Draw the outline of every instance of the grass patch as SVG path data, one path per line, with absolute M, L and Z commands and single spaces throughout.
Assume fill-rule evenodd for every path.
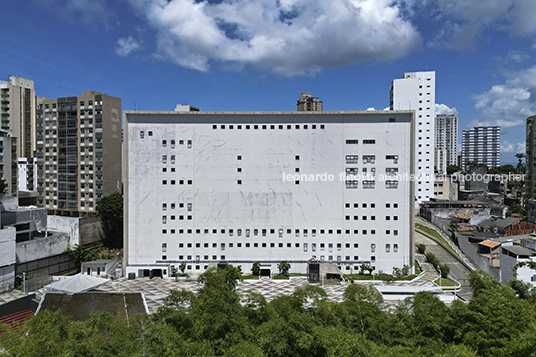
M 242 279 L 247 280 L 258 280 L 259 278 L 259 276 L 257 275 L 242 275 Z
M 289 275 L 281 274 L 277 274 L 272 277 L 272 279 L 279 280 L 289 280 Z
M 413 274 L 415 275 L 410 275 L 397 278 L 395 281 L 410 281 L 417 277 L 419 275 L 417 274 Z
M 294 277 L 302 277 L 307 276 L 307 274 L 295 273 L 290 273 L 289 276 Z
M 450 250 L 455 254 L 457 255 L 457 254 L 441 235 L 434 229 L 428 227 L 420 224 L 419 223 L 415 223 L 415 228 L 416 228 L 436 238 L 441 242 Z
M 61 274 L 59 275 L 61 276 L 68 276 L 77 274 L 80 271 L 76 270 L 74 270 Z
M 418 275 L 422 273 L 422 270 L 419 265 L 417 261 L 415 259 L 415 274 Z
M 349 280 L 373 280 L 373 276 L 369 274 L 362 274 L 364 275 L 358 274 L 346 274 L 348 275 L 343 275 L 343 277 Z
M 437 285 L 444 286 L 456 286 L 456 284 L 450 280 L 445 278 L 441 279 L 441 283 L 440 285 L 440 280 L 439 278 L 433 282 L 437 284 Z

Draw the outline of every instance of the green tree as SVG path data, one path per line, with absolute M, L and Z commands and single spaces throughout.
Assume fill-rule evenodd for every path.
M 525 166 L 523 162 L 522 161 L 524 157 L 525 159 L 525 154 L 521 153 L 518 153 L 514 155 L 516 156 L 514 157 L 518 158 L 517 171 L 517 173 L 521 174 L 525 172 Z
M 254 262 L 251 269 L 252 275 L 259 276 L 260 274 L 260 263 L 258 262 Z
M 97 202 L 97 215 L 101 220 L 101 225 L 108 244 L 114 247 L 123 247 L 123 194 L 116 192 L 104 197 Z
M 76 245 L 75 249 L 68 250 L 67 252 L 72 258 L 77 267 L 79 271 L 81 268 L 81 264 L 84 262 L 95 260 L 99 258 L 98 252 L 94 249 L 88 249 L 81 245 Z
M 448 165 L 447 168 L 447 174 L 450 175 L 451 175 L 456 172 L 461 171 L 461 168 L 455 165 Z
M 283 260 L 285 261 L 281 261 L 278 265 L 278 269 L 280 274 L 288 274 L 291 267 L 290 263 L 287 262 L 289 261 Z
M 184 262 L 182 262 L 179 267 L 180 270 L 183 275 L 185 274 L 185 271 L 187 267 L 187 264 Z
M 420 243 L 416 245 L 417 247 L 418 252 L 421 254 L 425 254 L 426 250 L 426 245 L 424 243 Z

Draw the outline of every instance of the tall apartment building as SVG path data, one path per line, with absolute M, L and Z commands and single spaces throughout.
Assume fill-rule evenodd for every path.
M 38 160 L 38 204 L 46 208 L 52 214 L 76 216 L 96 213 L 96 201 L 104 196 L 120 190 L 121 174 L 121 99 L 102 93 L 91 91 L 83 91 L 83 96 L 52 99 L 43 99 L 43 103 L 37 108 L 37 147 L 36 151 Z
M 415 130 L 415 170 L 417 177 L 415 181 L 415 194 L 416 204 L 420 204 L 423 201 L 427 201 L 434 196 L 434 170 L 435 114 L 435 71 L 429 71 L 427 72 L 420 72 L 404 73 L 403 79 L 396 79 L 392 81 L 390 92 L 390 110 L 414 110 L 416 119 Z
M 501 135 L 499 126 L 484 127 L 482 123 L 478 126 L 467 130 L 462 131 L 462 147 L 461 151 L 462 161 L 462 170 L 466 170 L 467 163 L 486 164 L 488 168 L 492 168 L 500 166 L 501 159 L 500 150 Z
M 536 199 L 536 116 L 531 116 L 526 119 L 526 147 L 525 170 L 525 196 L 526 200 L 531 199 Z M 529 211 L 529 216 L 532 216 L 530 220 L 532 222 L 536 222 L 536 212 L 534 209 Z M 535 207 L 535 202 L 531 206 Z
M 319 98 L 318 97 L 314 97 L 309 93 L 301 93 L 300 99 L 297 102 L 297 111 L 323 111 L 323 102 L 319 100 Z
M 0 102 L 1 128 L 7 130 L 11 130 L 13 137 L 17 138 L 17 157 L 33 157 L 33 153 L 36 147 L 35 144 L 36 140 L 35 133 L 36 103 L 36 98 L 33 80 L 26 79 L 14 76 L 10 76 L 8 81 L 0 81 Z
M 413 222 L 414 216 L 413 184 L 406 175 L 414 172 L 413 112 L 290 112 L 140 112 L 126 111 L 123 115 L 124 138 L 123 157 L 124 201 L 124 243 L 126 272 L 141 276 L 170 274 L 170 268 L 187 262 L 187 272 L 202 273 L 212 264 L 223 261 L 242 266 L 243 271 L 249 271 L 254 262 L 260 262 L 263 268 L 276 272 L 279 261 L 288 260 L 294 272 L 305 272 L 308 261 L 312 258 L 336 264 L 345 272 L 356 272 L 363 263 L 371 264 L 379 271 L 391 272 L 393 267 L 414 266 Z
M 16 197 L 18 196 L 18 188 L 17 151 L 17 138 L 12 136 L 12 132 L 10 130 L 0 129 L 0 177 L 2 177 L 5 182 L 6 188 L 5 195 Z
M 435 120 L 435 148 L 437 148 L 435 161 L 437 171 L 442 174 L 446 174 L 446 167 L 450 165 L 457 165 L 457 144 L 458 138 L 457 134 L 458 128 L 458 119 L 457 115 L 447 114 L 437 114 Z

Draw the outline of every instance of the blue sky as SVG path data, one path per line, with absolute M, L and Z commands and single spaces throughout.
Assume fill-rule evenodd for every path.
M 388 106 L 390 82 L 405 72 L 436 70 L 436 101 L 441 112 L 458 112 L 460 131 L 480 123 L 502 126 L 503 163 L 517 162 L 513 155 L 524 150 L 526 116 L 536 115 L 536 0 L 524 0 L 319 0 L 29 0 L 25 1 L 3 0 L 0 4 L 3 31 L 0 37 L 0 79 L 5 80 L 11 75 L 34 79 L 37 95 L 51 98 L 81 95 L 83 90 L 96 90 L 122 98 L 123 110 L 173 110 L 177 103 L 188 103 L 206 111 L 293 111 L 301 92 L 309 92 L 323 100 L 325 110 L 350 110 L 383 109 Z

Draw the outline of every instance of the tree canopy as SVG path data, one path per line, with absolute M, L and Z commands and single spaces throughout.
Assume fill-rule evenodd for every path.
M 127 322 L 98 311 L 84 322 L 73 322 L 56 312 L 42 311 L 15 330 L 0 325 L 0 343 L 6 355 L 21 356 L 65 355 L 70 356 L 281 356 L 394 356 L 398 357 L 413 356 L 534 356 L 536 349 L 536 299 L 528 287 L 515 284 L 515 289 L 503 285 L 487 273 L 479 271 L 471 273 L 470 280 L 474 293 L 470 303 L 455 301 L 450 308 L 429 292 L 419 293 L 388 309 L 371 285 L 350 284 L 346 289 L 343 302 L 328 301 L 326 292 L 318 286 L 313 285 L 297 288 L 292 294 L 278 297 L 269 302 L 260 294 L 252 292 L 239 296 L 235 290 L 239 278 L 238 269 L 229 266 L 224 269 L 209 269 L 199 280 L 204 286 L 196 293 L 174 289 L 164 301 L 165 306 L 151 316 L 140 316 Z
M 122 247 L 123 243 L 123 197 L 121 193 L 117 192 L 104 197 L 99 200 L 97 204 L 97 216 L 100 217 L 102 227 L 106 240 L 111 247 Z

